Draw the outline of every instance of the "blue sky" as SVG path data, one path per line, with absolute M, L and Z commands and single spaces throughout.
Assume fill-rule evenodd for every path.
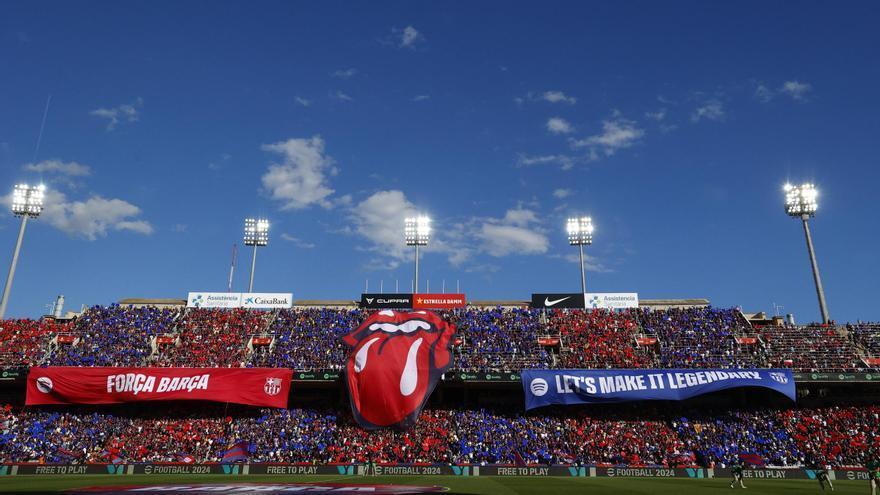
M 133 297 L 185 297 L 187 290 L 225 290 L 232 244 L 240 241 L 243 217 L 256 214 L 272 220 L 270 245 L 258 253 L 256 290 L 293 292 L 296 298 L 356 298 L 369 278 L 371 289 L 410 286 L 412 253 L 401 244 L 402 217 L 417 210 L 433 216 L 437 232 L 420 265 L 433 290 L 459 282 L 469 298 L 527 298 L 531 292 L 568 292 L 580 289 L 575 252 L 565 241 L 564 224 L 567 215 L 592 214 L 597 230 L 589 253 L 589 291 L 637 291 L 642 298 L 707 297 L 717 305 L 772 311 L 775 302 L 802 321 L 819 319 L 801 226 L 783 213 L 781 184 L 813 180 L 820 188 L 820 208 L 812 227 L 832 319 L 880 319 L 876 185 L 880 179 L 877 156 L 880 73 L 880 7 L 870 2 L 825 3 L 497 2 L 157 2 L 6 2 L 0 9 L 0 187 L 43 180 L 50 188 L 46 213 L 29 227 L 7 315 L 36 317 L 61 292 L 72 307 Z M 0 217 L 0 254 L 4 276 L 18 223 L 8 212 Z M 250 252 L 240 252 L 235 289 L 246 289 Z M 36 144 L 48 95 L 52 100 L 38 151 Z

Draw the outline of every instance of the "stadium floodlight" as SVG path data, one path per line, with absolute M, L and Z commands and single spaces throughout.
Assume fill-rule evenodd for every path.
M 415 275 L 413 289 L 416 294 L 419 290 L 419 246 L 427 246 L 431 230 L 431 219 L 423 214 L 416 217 L 405 218 L 405 225 L 404 234 L 406 246 L 415 246 Z
M 252 262 L 248 292 L 253 292 L 253 287 L 257 248 L 267 246 L 269 238 L 269 221 L 265 219 L 245 218 L 244 243 L 247 246 L 253 246 L 253 251 Z
M 818 192 L 814 184 L 806 183 L 799 186 L 786 183 L 783 188 L 785 195 L 785 210 L 788 215 L 802 220 L 809 255 L 823 323 L 828 324 L 830 320 L 827 308 L 824 291 L 815 254 L 808 222 L 811 217 L 816 216 Z
M 592 244 L 594 228 L 591 217 L 582 216 L 584 217 L 575 217 L 567 219 L 567 232 L 570 246 L 579 246 L 582 293 L 586 293 L 585 273 L 584 252 L 584 246 Z
M 26 184 L 19 184 L 14 187 L 12 201 L 12 213 L 22 219 L 18 236 L 6 282 L 2 297 L 0 301 L 0 321 L 4 318 L 10 292 L 27 222 L 29 218 L 37 218 L 42 212 L 46 187 L 42 184 L 35 186 L 29 186 Z

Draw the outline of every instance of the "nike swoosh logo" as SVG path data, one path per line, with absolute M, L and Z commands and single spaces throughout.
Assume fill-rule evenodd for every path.
M 545 298 L 545 306 L 550 307 L 558 303 L 566 300 L 570 298 L 572 296 L 568 296 L 557 300 L 550 301 L 549 298 Z

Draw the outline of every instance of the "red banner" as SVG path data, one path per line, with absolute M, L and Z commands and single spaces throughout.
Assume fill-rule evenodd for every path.
M 466 301 L 465 294 L 414 294 L 412 308 L 415 309 L 445 309 L 462 308 L 466 306 Z
M 292 374 L 291 369 L 259 368 L 185 368 L 50 367 L 46 368 L 31 368 L 27 380 L 26 405 L 61 404 L 104 404 L 164 400 L 201 400 L 236 403 L 258 406 L 283 408 L 287 406 Z

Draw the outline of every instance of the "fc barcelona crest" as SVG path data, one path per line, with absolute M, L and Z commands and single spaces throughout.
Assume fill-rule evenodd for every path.
M 278 394 L 281 390 L 281 378 L 273 378 L 269 377 L 271 378 L 266 378 L 266 382 L 264 386 L 264 390 L 266 394 L 270 396 L 274 396 Z

